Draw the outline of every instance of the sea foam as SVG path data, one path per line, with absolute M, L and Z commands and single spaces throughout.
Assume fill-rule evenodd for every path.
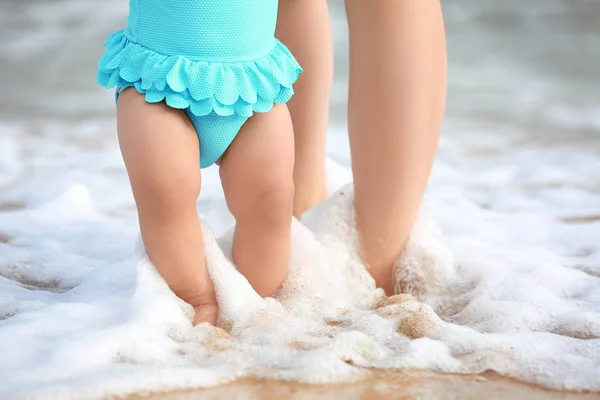
M 198 203 L 205 230 L 208 267 L 216 285 L 220 310 L 219 327 L 191 326 L 192 309 L 172 294 L 143 251 L 131 212 L 124 216 L 107 211 L 95 203 L 94 182 L 69 184 L 73 177 L 65 174 L 63 184 L 53 183 L 54 196 L 31 192 L 31 180 L 39 182 L 40 176 L 14 181 L 4 189 L 8 199 L 21 199 L 23 206 L 0 211 L 0 370 L 2 398 L 87 399 L 208 387 L 244 377 L 290 380 L 311 383 L 347 382 L 367 376 L 369 368 L 416 368 L 455 373 L 480 373 L 488 370 L 555 389 L 600 390 L 600 275 L 597 240 L 600 224 L 596 222 L 574 225 L 533 213 L 519 214 L 485 209 L 434 181 L 453 172 L 440 163 L 406 249 L 395 265 L 398 286 L 405 294 L 386 298 L 359 260 L 352 204 L 351 171 L 330 159 L 327 168 L 332 197 L 292 224 L 292 251 L 289 278 L 275 298 L 261 299 L 231 262 L 232 220 L 218 191 L 218 175 L 211 169 L 203 176 L 212 200 Z M 118 201 L 104 201 L 104 208 L 119 209 Z M 119 162 L 109 157 L 102 170 Z M 14 165 L 19 165 L 20 156 L 13 152 Z M 14 144 L 2 148 L 8 153 L 16 148 Z M 118 192 L 127 191 L 124 181 Z

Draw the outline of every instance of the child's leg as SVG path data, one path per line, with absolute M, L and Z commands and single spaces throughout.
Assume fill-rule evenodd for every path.
M 288 104 L 294 127 L 295 145 L 295 157 L 294 180 L 295 184 L 294 215 L 298 218 L 307 209 L 327 198 L 327 192 L 325 175 L 326 135 L 329 111 L 329 100 L 333 76 L 333 50 L 329 17 L 326 0 L 280 0 L 276 35 L 293 53 L 304 70 L 294 88 L 295 94 Z
M 123 91 L 119 96 L 117 111 L 119 142 L 132 187 L 137 207 L 142 238 L 149 257 L 175 294 L 196 308 L 195 323 L 206 322 L 216 324 L 217 308 L 213 285 L 205 264 L 203 236 L 196 209 L 196 202 L 200 189 L 199 145 L 196 133 L 188 118 L 182 111 L 173 109 L 163 104 L 149 104 L 133 87 Z
M 290 254 L 290 237 L 294 188 L 293 182 L 294 152 L 293 134 L 290 116 L 286 105 L 276 105 L 269 113 L 256 113 L 246 122 L 222 158 L 220 165 L 220 174 L 228 207 L 237 221 L 233 241 L 233 259 L 238 269 L 248 280 L 260 296 L 267 297 L 273 295 L 281 286 L 286 277 Z

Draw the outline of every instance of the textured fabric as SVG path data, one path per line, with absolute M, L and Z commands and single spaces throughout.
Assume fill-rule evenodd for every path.
M 213 164 L 222 156 L 238 133 L 240 129 L 249 117 L 241 116 L 236 114 L 231 116 L 222 116 L 212 113 L 205 116 L 196 116 L 187 108 L 186 113 L 194 126 L 198 134 L 201 145 L 200 148 L 200 167 L 205 168 Z
M 208 127 L 209 120 L 216 124 L 216 117 L 243 117 L 244 122 L 255 112 L 268 112 L 275 105 L 287 102 L 293 94 L 292 86 L 302 69 L 287 48 L 274 37 L 278 0 L 131 0 L 127 29 L 113 33 L 105 43 L 106 49 L 98 64 L 97 82 L 103 86 L 121 88 L 132 86 L 145 96 L 146 101 L 154 103 L 164 101 L 171 107 L 185 110 L 195 126 L 200 139 L 201 155 L 213 161 L 209 164 L 201 159 L 203 167 L 213 164 L 221 155 L 203 155 L 202 149 L 209 140 L 213 148 L 226 149 L 243 123 L 241 118 L 230 118 L 228 123 L 223 122 L 213 129 Z M 195 123 L 191 116 L 209 117 Z M 234 133 L 227 131 L 238 125 Z
M 222 116 L 212 112 L 210 114 L 200 116 L 193 114 L 190 108 L 183 109 L 190 120 L 198 136 L 200 147 L 200 168 L 205 168 L 214 164 L 224 153 L 235 138 L 243 125 L 249 118 L 238 114 L 234 114 L 230 116 Z M 118 96 L 121 91 L 129 87 L 135 87 L 130 83 L 124 83 L 117 86 L 114 100 L 118 101 Z

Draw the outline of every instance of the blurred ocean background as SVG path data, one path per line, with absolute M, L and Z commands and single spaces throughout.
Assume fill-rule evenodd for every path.
M 600 152 L 600 77 L 600 3 L 596 0 L 504 0 L 443 0 L 448 39 L 449 63 L 449 88 L 444 138 L 452 138 L 453 145 L 461 147 L 459 155 L 445 150 L 443 141 L 439 158 L 459 168 L 484 162 L 519 164 L 520 173 L 527 174 L 535 164 L 548 163 L 559 169 L 560 163 L 582 154 L 597 156 Z M 0 97 L 0 130 L 17 129 L 19 142 L 57 135 L 71 145 L 100 149 L 115 146 L 113 93 L 97 86 L 95 82 L 96 63 L 102 51 L 102 44 L 110 32 L 124 26 L 127 10 L 127 0 L 5 0 L 0 3 L 0 82 L 4 94 Z M 345 126 L 348 64 L 346 25 L 342 0 L 330 0 L 336 55 L 335 83 L 331 104 L 331 125 Z M 528 197 L 534 198 L 547 189 L 555 190 L 551 202 L 579 202 L 568 195 L 574 191 L 599 191 L 598 175 L 582 177 L 567 169 L 562 173 L 574 175 L 556 188 L 552 182 L 539 182 L 528 188 Z M 502 189 L 498 185 L 512 185 L 520 177 L 494 175 L 489 182 L 466 188 L 475 201 L 484 206 L 497 200 L 488 198 Z M 566 216 L 583 217 L 588 211 L 576 210 L 576 203 L 560 204 Z M 506 191 L 503 206 L 514 193 Z
M 235 357 L 206 361 L 201 355 L 206 349 L 184 336 L 172 337 L 172 326 L 185 333 L 186 320 L 164 301 L 151 296 L 152 279 L 137 276 L 133 249 L 138 235 L 135 210 L 116 140 L 114 93 L 95 84 L 96 65 L 110 32 L 125 27 L 127 0 L 1 0 L 0 9 L 0 309 L 0 398 L 28 387 L 33 395 L 53 394 L 64 399 L 133 393 L 141 389 L 164 390 L 198 387 L 239 376 L 281 377 L 272 365 L 288 367 L 286 378 L 314 382 L 344 380 L 357 371 L 335 357 L 350 357 L 353 366 L 422 368 L 448 372 L 478 373 L 488 369 L 552 388 L 600 390 L 600 111 L 600 0 L 442 0 L 448 40 L 449 86 L 446 116 L 438 155 L 427 197 L 457 260 L 457 284 L 440 295 L 443 301 L 432 309 L 440 316 L 440 332 L 418 340 L 409 340 L 370 314 L 347 325 L 329 327 L 322 353 L 306 351 L 305 365 L 274 344 L 281 337 L 274 324 L 266 358 L 250 339 L 268 334 L 251 325 Z M 346 129 L 348 59 L 346 26 L 342 0 L 330 0 L 335 43 L 335 76 L 328 147 L 329 157 L 341 165 L 330 172 L 338 187 L 348 175 L 349 157 Z M 230 226 L 214 167 L 206 171 L 198 210 L 219 235 Z M 322 220 L 336 215 L 321 209 Z M 207 367 L 200 377 L 194 370 Z M 313 254 L 309 243 L 305 254 Z

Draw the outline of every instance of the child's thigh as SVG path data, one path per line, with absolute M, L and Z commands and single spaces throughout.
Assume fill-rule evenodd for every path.
M 145 206 L 178 207 L 183 202 L 194 204 L 200 189 L 200 167 L 198 139 L 195 131 L 185 112 L 173 109 L 162 103 L 154 104 L 147 103 L 142 95 L 132 88 L 120 92 L 117 109 L 117 121 L 119 142 L 138 208 L 143 213 Z
M 235 208 L 236 204 L 245 203 L 257 197 L 272 194 L 285 197 L 293 193 L 294 141 L 291 119 L 286 105 L 276 105 L 269 113 L 258 113 L 252 116 L 244 125 L 220 161 L 220 174 L 228 205 Z

